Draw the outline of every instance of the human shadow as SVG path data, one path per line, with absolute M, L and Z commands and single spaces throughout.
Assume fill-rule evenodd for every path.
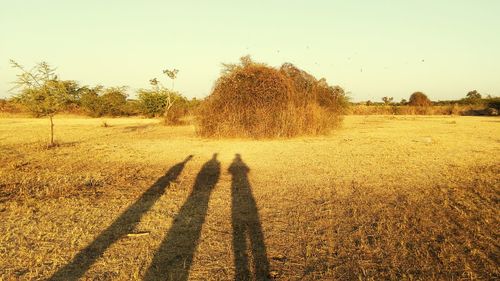
M 187 280 L 189 276 L 189 272 L 201 233 L 202 228 L 207 212 L 209 199 L 212 191 L 218 181 L 220 174 L 220 163 L 217 159 L 217 154 L 214 154 L 211 160 L 204 164 L 197 176 L 192 190 L 186 201 L 174 219 L 173 224 L 168 231 L 165 237 L 154 256 L 151 264 L 147 271 L 143 280 Z
M 78 280 L 101 255 L 114 243 L 121 238 L 133 231 L 140 221 L 143 215 L 149 210 L 165 191 L 172 181 L 176 180 L 182 171 L 185 165 L 192 157 L 192 154 L 183 161 L 175 165 L 168 170 L 165 175 L 161 177 L 150 187 L 131 205 L 107 228 L 98 235 L 88 246 L 83 249 L 67 264 L 54 273 L 48 280 Z
M 263 233 L 255 200 L 252 194 L 251 186 L 248 179 L 249 168 L 243 161 L 240 154 L 236 154 L 234 159 L 228 170 L 232 175 L 231 193 L 232 195 L 232 217 L 233 239 L 234 262 L 236 271 L 235 276 L 235 280 L 269 280 L 269 262 L 267 256 L 266 247 L 264 241 Z

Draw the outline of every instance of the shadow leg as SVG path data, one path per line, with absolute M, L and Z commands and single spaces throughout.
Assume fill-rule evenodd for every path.
M 220 164 L 216 158 L 216 153 L 213 158 L 204 164 L 197 176 L 191 193 L 177 215 L 174 219 L 174 223 L 167 233 L 154 256 L 152 262 L 145 275 L 144 280 L 187 280 L 189 276 L 189 272 L 201 233 L 202 228 L 207 212 L 210 195 L 218 180 L 220 175 Z
M 137 225 L 142 217 L 153 205 L 161 196 L 169 185 L 173 181 L 180 175 L 185 165 L 193 156 L 189 156 L 184 161 L 177 164 L 168 170 L 165 175 L 158 179 L 149 189 L 144 192 L 138 200 L 131 205 L 107 228 L 96 237 L 88 246 L 83 249 L 67 264 L 52 275 L 48 280 L 77 280 L 82 277 L 94 262 L 114 243 L 119 239 L 134 229 Z

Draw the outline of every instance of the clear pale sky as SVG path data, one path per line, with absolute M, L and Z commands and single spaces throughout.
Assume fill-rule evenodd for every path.
M 75 80 L 84 85 L 129 86 L 131 97 L 135 89 L 149 87 L 149 78 L 157 77 L 169 85 L 161 75 L 164 68 L 176 68 L 180 70 L 175 88 L 188 97 L 203 97 L 209 94 L 215 79 L 219 76 L 221 62 L 235 62 L 243 55 L 250 54 L 255 60 L 277 66 L 284 62 L 291 62 L 319 78 L 325 77 L 330 84 L 343 86 L 355 101 L 366 100 L 380 101 L 382 96 L 392 96 L 398 101 L 417 90 L 424 91 L 433 100 L 462 98 L 470 90 L 476 89 L 481 93 L 500 97 L 500 0 L 492 0 L 345 1 L 325 0 L 294 1 L 290 0 L 247 1 L 227 0 L 198 1 L 180 0 L 176 1 L 54 0 L 0 0 L 0 97 L 6 97 L 17 72 L 8 65 L 11 57 L 27 67 L 44 60 L 55 66 L 61 79 Z

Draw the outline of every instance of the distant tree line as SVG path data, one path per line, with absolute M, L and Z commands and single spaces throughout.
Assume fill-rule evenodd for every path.
M 137 94 L 137 99 L 129 99 L 126 86 L 106 87 L 100 85 L 92 87 L 85 85 L 79 85 L 75 80 L 60 80 L 48 64 L 44 62 L 36 65 L 33 69 L 27 70 L 15 61 L 11 61 L 12 66 L 20 71 L 15 82 L 15 87 L 11 90 L 17 90 L 16 94 L 8 100 L 0 100 L 0 111 L 27 111 L 36 117 L 52 116 L 59 112 L 83 114 L 93 117 L 110 116 L 129 116 L 142 115 L 148 117 L 165 117 L 167 123 L 174 124 L 181 118 L 193 110 L 199 102 L 196 98 L 189 100 L 178 92 L 161 85 L 156 78 L 150 80 L 151 88 L 147 89 L 138 89 Z M 178 70 L 163 72 L 174 80 Z
M 140 115 L 148 117 L 163 117 L 166 125 L 173 125 L 182 123 L 182 118 L 188 114 L 194 112 L 202 102 L 194 98 L 189 100 L 180 93 L 174 90 L 174 82 L 177 77 L 179 69 L 162 70 L 167 79 L 171 79 L 172 87 L 167 89 L 157 78 L 150 79 L 150 88 L 137 90 L 137 99 L 129 99 L 127 93 L 127 87 L 82 86 L 73 80 L 61 80 L 50 65 L 45 62 L 40 63 L 29 69 L 11 60 L 12 67 L 18 70 L 17 79 L 13 88 L 17 93 L 9 100 L 0 100 L 0 112 L 19 112 L 26 111 L 37 117 L 48 117 L 50 121 L 50 146 L 54 145 L 53 135 L 53 116 L 60 112 L 83 114 L 94 117 L 109 116 L 129 116 Z M 381 103 L 369 101 L 358 103 L 351 103 L 351 113 L 358 114 L 451 114 L 474 115 L 498 115 L 500 108 L 500 97 L 483 96 L 478 91 L 474 90 L 467 93 L 465 97 L 458 100 L 432 102 L 424 92 L 415 92 L 410 96 L 408 101 L 403 99 L 399 102 L 394 102 L 394 97 L 384 96 Z M 314 92 L 312 96 L 318 97 L 317 104 L 326 108 L 333 106 L 338 108 L 338 114 L 346 108 L 348 99 L 341 88 L 328 87 L 323 79 L 317 81 L 308 74 L 285 64 L 280 70 L 265 69 L 287 77 L 300 93 L 307 92 L 312 84 L 314 89 L 326 89 L 327 94 Z M 226 65 L 226 74 L 248 65 L 263 67 L 265 65 L 251 64 L 250 58 L 242 58 L 243 66 Z M 338 100 L 328 100 L 335 97 L 340 88 L 342 98 Z M 254 83 L 256 78 L 252 76 L 248 83 Z M 303 113 L 294 112 L 299 118 Z M 251 96 L 249 101 L 254 102 L 255 97 Z M 236 86 L 241 87 L 239 79 Z M 243 104 L 238 110 L 245 108 Z M 247 97 L 244 91 L 243 96 Z M 298 82 L 298 78 L 303 79 Z M 308 114 L 312 116 L 320 115 Z
M 500 110 L 500 97 L 493 97 L 487 94 L 484 98 L 477 90 L 473 90 L 466 93 L 465 97 L 457 100 L 435 101 L 431 101 L 425 93 L 419 91 L 411 94 L 408 100 L 403 99 L 399 102 L 395 102 L 393 97 L 386 96 L 381 98 L 381 102 L 374 102 L 370 100 L 363 102 L 351 103 L 351 113 L 360 114 L 450 114 L 473 115 L 488 115 L 497 116 Z
M 50 121 L 50 147 L 55 146 L 53 116 L 61 112 L 86 114 L 93 117 L 110 116 L 120 116 L 143 115 L 149 117 L 164 117 L 165 124 L 172 125 L 181 123 L 181 119 L 196 107 L 199 102 L 195 99 L 189 100 L 178 92 L 173 90 L 174 80 L 177 76 L 177 69 L 162 71 L 166 76 L 172 80 L 172 89 L 167 89 L 156 77 L 150 80 L 151 88 L 138 90 L 138 99 L 134 100 L 128 99 L 127 87 L 81 86 L 76 81 L 59 79 L 54 70 L 47 62 L 38 63 L 32 68 L 28 69 L 11 59 L 11 66 L 19 71 L 12 90 L 16 90 L 16 94 L 9 100 L 0 100 L 0 112 L 29 111 L 34 117 L 48 117 Z
M 464 98 L 456 100 L 435 101 L 431 101 L 424 93 L 419 91 L 412 94 L 409 98 L 409 100 L 403 99 L 399 102 L 394 102 L 394 98 L 386 96 L 381 98 L 382 102 L 371 101 L 371 100 L 360 102 L 354 102 L 350 105 L 365 105 L 369 106 L 382 105 L 409 106 L 422 106 L 445 105 L 451 105 L 455 104 L 462 105 L 484 105 L 488 107 L 494 108 L 498 110 L 500 106 L 500 97 L 493 97 L 490 95 L 486 95 L 484 98 L 477 90 L 473 90 L 468 92 Z

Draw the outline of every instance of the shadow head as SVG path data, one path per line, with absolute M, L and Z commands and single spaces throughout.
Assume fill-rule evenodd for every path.
M 185 160 L 183 162 L 185 163 L 191 160 L 194 156 L 192 155 L 188 155 L 190 156 L 187 156 Z

